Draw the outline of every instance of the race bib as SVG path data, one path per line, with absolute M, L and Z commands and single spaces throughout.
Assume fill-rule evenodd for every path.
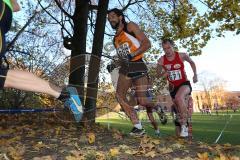
M 117 52 L 118 56 L 122 57 L 126 57 L 128 53 L 129 55 L 130 53 L 130 48 L 128 43 L 126 42 L 122 44 L 117 48 Z
M 171 70 L 173 71 L 168 71 L 168 76 L 170 81 L 174 81 L 182 79 L 182 75 L 180 70 Z

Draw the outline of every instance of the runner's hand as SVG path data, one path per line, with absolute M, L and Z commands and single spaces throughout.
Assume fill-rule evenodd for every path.
M 131 61 L 136 55 L 135 53 L 131 53 L 127 54 L 129 60 Z
M 193 79 L 193 83 L 199 82 L 198 81 L 198 79 L 197 74 L 194 74 Z
M 118 55 L 118 58 L 117 63 L 120 65 L 124 63 L 130 62 L 129 61 L 129 59 L 127 55 L 125 54 L 120 54 L 122 55 Z
M 116 67 L 115 64 L 112 63 L 112 64 L 107 65 L 107 69 L 109 73 L 113 71 Z
M 134 53 L 129 53 L 125 54 L 119 54 L 119 58 L 125 60 L 126 61 L 130 61 L 137 55 Z

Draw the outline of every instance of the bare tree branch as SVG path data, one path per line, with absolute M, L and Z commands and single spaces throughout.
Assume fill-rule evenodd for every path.
M 61 4 L 58 0 L 54 0 L 57 5 L 59 8 L 67 17 L 72 18 L 74 17 L 71 15 L 65 10 L 63 8 L 61 5 Z
M 50 5 L 47 7 L 43 7 L 43 6 L 39 0 L 38 1 L 38 2 L 42 9 L 54 20 L 61 26 L 61 29 L 68 33 L 70 36 L 71 34 L 60 21 L 56 20 L 58 19 L 54 17 L 51 13 L 47 11 L 47 8 L 51 6 Z
M 123 11 L 127 9 L 130 5 L 133 5 L 138 3 L 145 2 L 145 0 L 137 0 L 134 2 L 131 1 L 133 0 L 128 0 L 130 1 L 126 4 L 127 5 L 123 7 L 122 10 Z
M 90 2 L 92 1 L 89 1 L 89 10 L 93 11 L 94 10 L 98 10 L 98 5 L 94 5 Z
M 14 44 L 17 40 L 18 38 L 24 31 L 27 27 L 32 21 L 39 12 L 35 11 L 33 15 L 31 16 L 23 27 L 16 35 L 13 39 L 7 46 L 7 50 L 9 50 Z
M 89 10 L 97 10 L 98 8 L 98 6 L 96 5 L 89 5 Z
M 105 32 L 104 34 L 108 36 L 109 36 L 113 37 L 114 35 L 115 34 L 110 34 Z
M 201 0 L 198 1 L 200 2 L 206 6 L 210 9 L 215 10 L 215 9 L 210 6 L 210 5 L 205 2 Z
M 96 28 L 94 28 L 93 17 L 93 12 L 92 9 L 89 17 L 90 23 L 90 30 L 93 35 L 94 33 L 94 31 L 92 31 Z

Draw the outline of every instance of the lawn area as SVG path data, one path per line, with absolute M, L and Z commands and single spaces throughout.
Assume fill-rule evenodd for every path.
M 240 141 L 239 134 L 240 136 L 240 112 L 232 113 L 234 112 L 221 112 L 218 116 L 213 113 L 212 115 L 203 114 L 197 113 L 193 114 L 192 118 L 193 132 L 193 137 L 195 141 L 201 141 L 206 142 L 210 144 L 214 143 L 220 134 L 223 129 L 225 128 L 218 142 L 219 144 L 223 144 L 227 143 L 239 145 Z M 107 115 L 97 118 L 97 122 L 104 125 L 108 125 L 113 128 L 116 128 L 120 130 L 124 133 L 128 133 L 132 127 L 130 121 L 123 116 L 116 113 L 111 112 L 107 117 Z M 165 137 L 174 135 L 174 126 L 171 118 L 168 113 L 168 122 L 166 125 L 162 125 L 159 123 L 160 128 L 162 137 Z M 145 129 L 148 135 L 154 136 L 154 131 L 146 116 L 145 112 L 139 114 L 139 118 L 141 119 Z

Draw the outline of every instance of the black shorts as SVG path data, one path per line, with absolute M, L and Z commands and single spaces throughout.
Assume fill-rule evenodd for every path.
M 143 77 L 147 75 L 148 70 L 146 65 L 142 59 L 132 62 L 126 62 L 122 64 L 120 70 L 119 68 L 119 73 L 125 75 L 130 78 L 133 79 L 135 79 Z
M 5 35 L 9 30 L 11 26 L 12 18 L 12 12 L 8 5 L 3 2 L 3 0 L 0 0 L 0 58 L 5 55 L 6 50 L 6 46 Z M 4 86 L 5 81 L 8 70 L 9 69 L 2 68 L 0 63 L 0 90 L 2 90 Z M 1 62 L 1 58 L 0 60 Z
M 0 90 L 2 90 L 4 86 L 5 81 L 8 70 L 9 69 L 4 69 L 0 68 Z
M 0 46 L 3 46 L 0 49 L 0 55 L 5 54 L 6 50 L 6 46 L 5 35 L 10 29 L 12 20 L 12 12 L 8 5 L 3 2 L 3 0 L 0 0 L 0 16 L 1 14 L 0 19 L 0 44 L 1 42 Z
M 175 99 L 175 97 L 177 93 L 177 92 L 181 86 L 186 85 L 188 85 L 190 89 L 190 91 L 189 95 L 191 95 L 192 89 L 190 82 L 191 81 L 188 81 L 184 82 L 178 86 L 176 87 L 174 87 L 173 91 L 170 92 L 170 96 L 171 94 L 172 99 Z

